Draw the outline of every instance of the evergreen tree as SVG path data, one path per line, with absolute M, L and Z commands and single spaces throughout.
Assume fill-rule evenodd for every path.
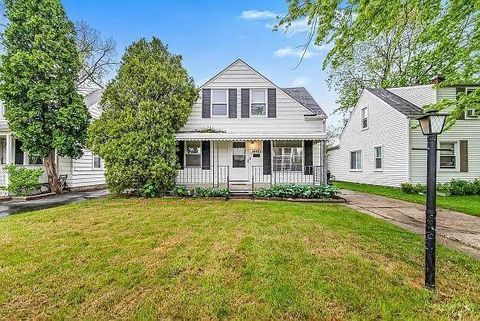
M 4 0 L 6 16 L 8 23 L 3 35 L 4 46 L 6 51 L 1 57 L 0 70 L 0 97 L 4 102 L 6 112 L 5 116 L 14 135 L 23 142 L 22 149 L 30 155 L 43 157 L 52 190 L 59 193 L 60 186 L 56 156 L 80 157 L 85 144 L 90 116 L 81 96 L 77 93 L 76 82 L 81 66 L 76 46 L 74 26 L 68 18 L 59 0 Z
M 103 112 L 99 119 L 94 121 L 89 131 L 89 147 L 103 158 L 106 169 L 106 178 L 110 191 L 118 194 L 132 192 L 138 195 L 161 195 L 174 186 L 177 166 L 175 139 L 174 135 L 186 122 L 198 95 L 198 91 L 193 81 L 181 64 L 181 56 L 169 53 L 167 47 L 156 37 L 149 42 L 143 38 L 129 46 L 124 54 L 117 76 L 107 87 L 102 99 Z

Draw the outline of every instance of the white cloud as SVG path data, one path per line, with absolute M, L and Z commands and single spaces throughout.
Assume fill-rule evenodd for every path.
M 304 52 L 304 48 L 298 48 L 287 47 L 278 49 L 274 52 L 274 56 L 281 58 L 286 57 L 294 57 L 308 59 L 316 55 L 318 55 L 318 53 L 310 50 L 308 50 Z
M 275 18 L 280 15 L 279 14 L 266 10 L 262 11 L 256 10 L 246 10 L 241 13 L 240 18 L 248 20 L 261 19 L 271 19 Z
M 326 45 L 318 46 L 312 45 L 305 51 L 303 45 L 297 48 L 287 47 L 281 48 L 274 51 L 274 56 L 280 58 L 289 57 L 293 57 L 307 59 L 320 55 L 322 51 L 331 49 L 333 45 Z
M 308 25 L 308 20 L 305 18 L 302 19 L 294 21 L 288 27 L 284 27 L 280 30 L 283 30 L 288 37 L 292 36 L 299 33 L 306 33 L 310 31 L 311 29 L 311 25 Z
M 292 84 L 293 87 L 305 87 L 309 82 L 310 84 L 310 79 L 308 77 L 302 76 L 297 76 L 299 77 L 295 77 Z

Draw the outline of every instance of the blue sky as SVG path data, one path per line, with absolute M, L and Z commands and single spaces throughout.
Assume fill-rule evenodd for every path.
M 62 0 L 70 19 L 74 21 L 84 20 L 101 32 L 103 37 L 113 37 L 117 43 L 118 55 L 122 54 L 125 47 L 139 38 L 156 36 L 169 46 L 170 51 L 183 55 L 184 65 L 199 85 L 238 58 L 242 58 L 253 67 L 280 86 L 305 86 L 329 115 L 335 107 L 335 93 L 329 91 L 326 81 L 327 75 L 322 69 L 322 63 L 328 48 L 311 48 L 303 62 L 295 69 L 300 60 L 298 47 L 306 42 L 305 24 L 301 22 L 297 24 L 287 34 L 281 31 L 273 32 L 270 26 L 276 22 L 275 15 L 285 13 L 287 9 L 286 1 L 222 1 L 200 0 L 195 1 L 113 0 Z M 331 117 L 330 123 L 335 122 L 337 117 Z

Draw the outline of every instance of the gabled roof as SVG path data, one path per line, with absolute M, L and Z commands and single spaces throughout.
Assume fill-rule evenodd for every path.
M 285 93 L 287 95 L 314 114 L 322 117 L 323 118 L 327 118 L 326 114 L 310 94 L 304 87 L 286 88 L 282 88 L 278 86 L 273 82 L 267 78 L 243 60 L 239 58 L 204 83 L 200 88 L 204 87 L 214 80 L 226 71 L 239 62 L 244 64 L 262 78 Z
M 326 117 L 326 114 L 307 90 L 303 87 L 293 87 L 291 88 L 282 88 L 283 91 L 298 102 L 309 110 L 316 115 L 320 115 Z
M 414 116 L 422 115 L 424 113 L 423 109 L 397 95 L 386 89 L 378 88 L 369 88 L 367 90 L 401 113 L 409 117 Z

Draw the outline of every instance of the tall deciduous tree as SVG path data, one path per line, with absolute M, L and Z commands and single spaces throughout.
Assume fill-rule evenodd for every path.
M 116 44 L 113 38 L 102 38 L 101 34 L 84 21 L 80 21 L 75 24 L 77 46 L 82 66 L 77 81 L 77 88 L 80 90 L 92 87 L 103 87 L 105 80 L 116 64 Z
M 106 168 L 106 178 L 110 190 L 115 193 L 132 192 L 139 195 L 157 195 L 167 192 L 174 184 L 177 166 L 176 149 L 174 134 L 185 124 L 198 95 L 198 91 L 193 81 L 181 64 L 182 58 L 169 52 L 167 47 L 157 37 L 149 41 L 142 39 L 129 46 L 123 56 L 117 76 L 107 87 L 102 99 L 103 112 L 99 119 L 95 120 L 89 130 L 89 147 L 103 158 Z
M 305 19 L 310 27 L 309 38 L 316 44 L 334 44 L 324 62 L 324 67 L 330 71 L 330 83 L 339 93 L 340 110 L 348 112 L 353 106 L 363 88 L 370 86 L 386 87 L 425 84 L 434 76 L 441 75 L 447 79 L 440 85 L 451 85 L 461 83 L 477 83 L 480 79 L 479 69 L 480 63 L 480 2 L 468 0 L 393 0 L 389 1 L 377 0 L 368 1 L 358 0 L 288 0 L 289 12 L 279 23 L 280 27 L 287 28 L 295 21 Z M 467 107 L 480 109 L 479 97 L 480 89 L 468 97 L 462 97 L 456 102 L 442 102 L 428 108 L 435 109 L 456 105 L 454 116 L 458 116 Z
M 86 132 L 89 122 L 90 116 L 81 96 L 77 93 L 76 82 L 81 66 L 76 46 L 74 26 L 67 17 L 59 0 L 6 0 L 4 4 L 8 24 L 3 35 L 3 39 L 6 52 L 1 56 L 0 73 L 0 98 L 4 101 L 6 112 L 5 116 L 11 129 L 23 144 L 23 150 L 30 155 L 44 157 L 44 162 L 52 190 L 58 193 L 60 189 L 56 159 L 56 152 L 59 156 L 80 157 L 86 141 Z

